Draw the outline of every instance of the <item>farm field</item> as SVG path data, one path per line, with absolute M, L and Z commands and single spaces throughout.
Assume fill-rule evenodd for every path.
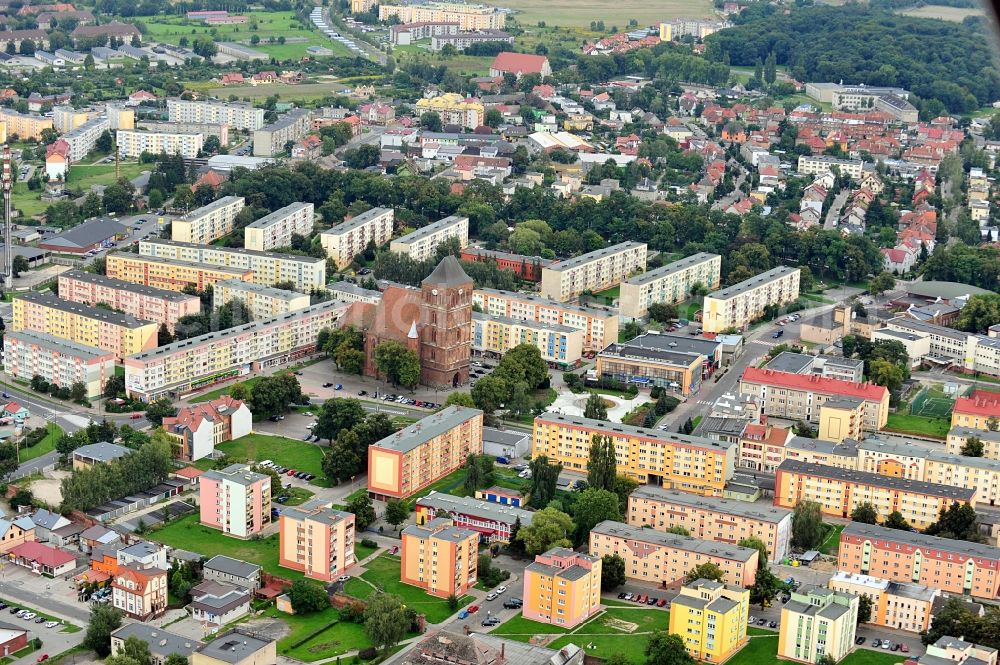
M 503 5 L 515 10 L 515 16 L 522 26 L 534 25 L 541 20 L 551 25 L 568 26 L 589 26 L 591 21 L 602 20 L 610 27 L 616 25 L 621 29 L 625 29 L 630 19 L 636 19 L 640 25 L 650 25 L 675 18 L 706 18 L 714 16 L 712 3 L 706 0 L 654 0 L 647 2 L 639 0 L 625 0 L 615 3 L 600 2 L 596 0 L 557 0 L 541 3 L 530 0 L 510 0 Z
M 109 185 L 115 181 L 114 172 L 114 164 L 74 164 L 70 169 L 66 187 L 73 189 L 80 189 L 86 194 L 93 185 Z M 35 191 L 30 191 L 25 182 L 15 182 L 13 190 L 13 204 L 25 218 L 42 213 L 50 206 L 51 202 L 41 200 L 41 190 Z M 149 170 L 149 166 L 137 163 L 122 163 L 120 167 L 121 177 L 130 180 L 135 178 L 144 171 Z
M 202 86 L 186 84 L 187 88 L 203 90 L 207 94 L 222 99 L 226 99 L 233 95 L 244 101 L 257 102 L 272 96 L 276 96 L 283 101 L 297 101 L 308 102 L 322 99 L 332 95 L 335 81 L 331 79 L 329 82 L 317 83 L 306 83 L 294 85 L 278 84 L 266 84 L 255 86 L 220 87 Z
M 956 22 L 960 22 L 969 16 L 984 16 L 985 14 L 982 8 L 977 7 L 969 8 L 927 5 L 908 9 L 898 12 L 908 16 L 923 18 L 934 18 L 946 21 Z

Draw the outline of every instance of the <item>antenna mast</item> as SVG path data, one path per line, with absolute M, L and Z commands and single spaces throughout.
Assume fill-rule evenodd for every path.
M 3 159 L 2 182 L 4 205 L 4 247 L 3 258 L 4 274 L 4 288 L 9 291 L 12 287 L 13 274 L 12 255 L 12 182 L 11 163 L 11 153 L 8 145 L 4 144 L 3 149 Z

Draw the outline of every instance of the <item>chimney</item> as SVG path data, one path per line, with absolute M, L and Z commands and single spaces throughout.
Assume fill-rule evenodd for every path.
M 501 664 L 505 662 L 505 643 L 501 641 L 501 645 L 500 656 L 499 661 Z

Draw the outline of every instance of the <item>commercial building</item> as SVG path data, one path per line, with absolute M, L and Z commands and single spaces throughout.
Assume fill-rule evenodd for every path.
M 647 317 L 649 305 L 656 303 L 677 304 L 689 298 L 693 285 L 700 284 L 711 290 L 717 289 L 720 285 L 721 267 L 721 255 L 701 252 L 622 281 L 620 288 L 619 305 L 621 316 L 636 319 Z
M 393 45 L 410 45 L 411 43 L 436 36 L 457 34 L 459 30 L 459 24 L 456 20 L 452 22 L 423 22 L 404 24 L 394 24 L 389 27 L 389 38 Z
M 967 642 L 962 639 L 949 636 L 942 636 L 933 644 L 927 646 L 925 654 L 919 658 L 922 665 L 997 665 L 997 650 L 991 647 L 983 646 Z
M 235 629 L 221 634 L 217 633 L 214 639 L 195 650 L 190 659 L 191 665 L 269 665 L 277 662 L 276 641 L 268 639 L 263 639 L 257 634 L 252 634 Z
M 583 292 L 588 290 L 596 292 L 617 286 L 628 278 L 631 274 L 646 270 L 647 244 L 629 241 L 588 253 L 543 267 L 540 292 L 541 296 L 561 302 L 573 300 Z
M 308 294 L 265 286 L 239 280 L 226 280 L 215 284 L 213 291 L 213 306 L 217 308 L 233 300 L 240 300 L 250 320 L 259 320 L 275 317 L 288 312 L 308 307 L 311 299 Z
M 824 514 L 846 519 L 855 508 L 864 503 L 871 503 L 882 518 L 897 510 L 913 527 L 922 529 L 937 521 L 940 512 L 954 503 L 968 503 L 974 506 L 976 502 L 976 490 L 865 472 L 820 465 L 788 459 L 778 467 L 775 482 L 774 505 L 792 509 L 802 500 L 816 501 Z
M 251 471 L 249 465 L 233 464 L 223 469 L 206 471 L 199 479 L 200 523 L 219 530 L 226 535 L 245 539 L 261 532 L 271 522 L 271 476 Z
M 439 115 L 443 125 L 457 125 L 472 130 L 484 124 L 485 109 L 482 103 L 472 98 L 468 99 L 456 93 L 443 93 L 431 98 L 422 98 L 416 101 L 417 113 L 433 112 Z
M 940 594 L 941 590 L 916 584 L 895 582 L 865 575 L 839 571 L 830 580 L 828 585 L 830 589 L 841 593 L 868 597 L 871 601 L 871 618 L 867 623 L 888 628 L 915 633 L 920 633 L 929 629 L 933 612 L 934 601 Z
M 744 370 L 740 385 L 741 392 L 759 398 L 763 406 L 762 411 L 764 415 L 819 424 L 821 408 L 827 400 L 834 398 L 856 398 L 864 401 L 864 429 L 870 431 L 881 430 L 886 425 L 889 405 L 889 391 L 884 387 L 869 383 L 858 383 L 812 375 L 802 375 L 750 367 Z
M 136 159 L 144 154 L 155 155 L 161 154 L 178 155 L 187 159 L 193 159 L 199 156 L 205 141 L 205 135 L 197 133 L 154 132 L 150 131 L 120 129 L 116 133 L 116 143 L 119 157 L 123 159 Z
M 111 353 L 117 358 L 155 348 L 157 343 L 157 324 L 113 311 L 63 300 L 50 293 L 29 292 L 19 296 L 13 302 L 13 313 L 12 328 L 15 333 L 27 330 L 45 333 L 86 346 L 98 348 Z
M 476 531 L 486 543 L 508 543 L 515 524 L 519 521 L 522 528 L 531 524 L 534 513 L 526 510 L 471 497 L 459 497 L 435 491 L 431 491 L 427 496 L 417 499 L 414 510 L 417 525 L 422 525 L 435 518 L 439 511 L 446 511 L 449 517 L 456 525 Z
M 377 247 L 383 245 L 391 239 L 394 231 L 394 209 L 375 207 L 320 233 L 320 242 L 327 254 L 340 269 L 350 264 L 357 255 L 364 251 L 371 242 Z
M 465 464 L 468 454 L 482 454 L 482 434 L 483 412 L 476 409 L 457 406 L 450 406 L 371 445 L 368 449 L 368 495 L 380 500 L 409 497 L 440 478 L 456 470 Z
M 555 301 L 530 294 L 484 288 L 478 288 L 473 291 L 473 303 L 488 315 L 521 320 L 528 320 L 552 326 L 564 326 L 584 331 L 583 348 L 585 353 L 598 353 L 618 340 L 619 316 L 615 310 L 579 306 Z
M 432 0 L 431 2 L 409 3 L 394 5 L 384 4 L 379 6 L 379 20 L 405 23 L 429 22 L 434 23 L 451 22 L 458 23 L 459 29 L 465 31 L 491 29 L 502 30 L 505 26 L 506 13 L 494 6 Z
M 654 332 L 645 334 L 623 343 L 614 342 L 598 353 L 595 372 L 599 378 L 651 387 L 655 386 L 687 396 L 698 393 L 704 380 L 709 378 L 722 361 L 722 340 L 682 335 L 659 334 Z
M 579 553 L 567 548 L 553 548 L 542 554 L 536 555 L 535 560 L 524 569 L 522 616 L 529 620 L 571 628 L 584 622 L 600 609 L 602 564 L 601 558 L 587 554 Z
M 636 480 L 641 484 L 657 485 L 707 496 L 722 496 L 724 487 L 733 474 L 736 454 L 736 446 L 701 437 L 608 422 L 550 412 L 535 417 L 533 431 L 533 456 L 546 455 L 550 461 L 562 464 L 566 469 L 586 471 L 591 444 L 595 435 L 612 437 L 615 444 L 618 472 Z
M 171 239 L 175 241 L 206 245 L 232 232 L 235 226 L 235 221 L 238 214 L 245 206 L 245 198 L 236 196 L 225 196 L 209 204 L 196 209 L 175 220 L 171 224 Z
M 455 526 L 450 519 L 436 518 L 422 526 L 411 525 L 401 531 L 401 582 L 421 588 L 431 595 L 445 598 L 453 595 L 460 597 L 477 583 L 479 534 L 474 531 Z
M 88 400 L 100 396 L 108 379 L 115 376 L 115 353 L 56 337 L 50 334 L 32 331 L 8 332 L 4 336 L 4 371 L 13 378 L 29 381 L 35 376 L 40 376 L 49 383 L 68 388 L 76 383 L 84 383 Z
M 174 458 L 192 462 L 212 455 L 217 445 L 252 434 L 252 415 L 246 404 L 227 395 L 223 395 L 217 399 L 206 402 L 181 406 L 175 416 L 163 418 L 162 429 L 174 440 Z
M 389 250 L 396 253 L 404 254 L 417 261 L 422 261 L 434 256 L 438 245 L 451 238 L 457 238 L 461 248 L 468 246 L 469 218 L 457 215 L 452 215 L 422 227 L 411 233 L 391 241 Z
M 166 258 L 158 258 L 127 253 L 108 253 L 106 257 L 106 274 L 110 278 L 147 286 L 160 290 L 181 291 L 188 285 L 200 291 L 223 280 L 252 281 L 255 273 L 248 268 L 237 268 Z
M 799 155 L 797 171 L 802 174 L 809 175 L 821 175 L 828 172 L 832 172 L 835 166 L 842 175 L 848 176 L 859 181 L 867 170 L 874 170 L 874 164 L 868 164 L 861 160 L 841 159 L 825 155 Z
M 472 312 L 472 346 L 474 353 L 480 354 L 499 359 L 509 350 L 521 344 L 529 344 L 538 348 L 543 359 L 551 365 L 564 369 L 573 368 L 579 365 L 583 352 L 583 331 L 565 326 L 545 324 L 534 321 L 492 316 L 481 312 Z
M 10 108 L 2 108 L 0 112 L 0 121 L 5 127 L 4 140 L 16 134 L 22 140 L 29 139 L 42 140 L 42 130 L 54 128 L 52 119 L 44 116 L 19 113 Z
M 142 120 L 139 129 L 148 132 L 167 134 L 201 134 L 206 140 L 211 136 L 217 137 L 222 147 L 228 146 L 230 125 L 222 124 L 188 122 L 159 122 Z
M 629 578 L 672 587 L 679 586 L 688 572 L 703 563 L 714 563 L 724 571 L 724 582 L 746 588 L 753 586 L 757 571 L 759 552 L 754 549 L 712 542 L 675 534 L 666 533 L 612 521 L 603 521 L 594 527 L 590 532 L 588 553 L 598 557 L 617 554 L 625 560 L 625 575 Z
M 311 114 L 310 110 L 297 108 L 289 111 L 273 123 L 262 128 L 256 129 L 253 136 L 253 155 L 260 157 L 273 157 L 285 151 L 285 144 L 297 141 L 311 131 L 312 125 Z
M 178 123 L 194 123 L 220 125 L 224 124 L 238 130 L 251 131 L 264 127 L 265 110 L 245 103 L 227 103 L 216 101 L 200 101 L 176 99 L 167 99 L 168 121 Z
M 749 590 L 736 586 L 730 586 L 711 580 L 701 578 L 680 587 L 678 595 L 670 603 L 669 632 L 681 637 L 688 652 L 695 660 L 711 663 L 723 663 L 747 643 L 747 629 L 749 617 Z
M 252 271 L 252 280 L 243 280 L 266 286 L 272 286 L 276 283 L 290 281 L 298 291 L 308 292 L 315 288 L 322 288 L 326 282 L 326 263 L 322 258 L 255 251 L 241 248 L 227 248 L 168 240 L 144 240 L 139 242 L 139 256 L 213 265 Z M 242 279 L 241 276 L 229 275 L 228 279 Z
M 166 325 L 171 332 L 181 317 L 199 313 L 201 309 L 200 299 L 196 296 L 134 283 L 80 270 L 71 270 L 58 275 L 59 297 L 65 300 L 92 306 L 102 303 L 136 318 Z
M 663 532 L 672 527 L 683 527 L 694 537 L 702 540 L 732 544 L 751 537 L 760 539 L 767 547 L 770 561 L 776 562 L 785 558 L 790 550 L 792 510 L 776 507 L 764 507 L 759 504 L 698 495 L 651 486 L 641 485 L 629 495 L 626 519 L 628 524 L 635 527 L 648 527 Z
M 710 293 L 704 297 L 702 328 L 707 333 L 720 333 L 731 328 L 742 330 L 762 316 L 768 306 L 780 306 L 793 301 L 799 297 L 800 269 L 786 266 L 780 266 L 721 290 Z
M 320 329 L 334 327 L 347 310 L 347 302 L 328 301 L 276 317 L 194 337 L 130 356 L 124 360 L 126 388 L 130 396 L 149 402 L 161 397 L 185 395 L 197 390 L 262 368 L 273 367 L 292 362 L 312 352 Z
M 805 663 L 816 663 L 825 656 L 829 656 L 835 661 L 839 661 L 854 650 L 859 600 L 857 596 L 838 592 L 820 587 L 810 586 L 791 592 L 791 599 L 782 606 L 779 633 L 778 657 Z
M 314 204 L 308 203 L 296 202 L 275 211 L 249 224 L 244 230 L 244 247 L 251 250 L 266 251 L 276 248 L 290 246 L 293 234 L 307 236 L 312 232 L 314 223 Z
M 85 445 L 74 450 L 72 456 L 73 471 L 90 469 L 97 464 L 107 464 L 122 458 L 132 453 L 132 449 L 115 444 L 102 441 L 97 443 Z
M 869 575 L 895 582 L 910 583 L 938 589 L 946 593 L 970 595 L 976 598 L 994 599 L 1000 594 L 1000 548 L 982 544 L 931 536 L 904 530 L 889 529 L 881 526 L 852 522 L 843 529 L 839 545 L 838 566 L 841 572 Z
M 302 572 L 305 577 L 331 583 L 356 561 L 354 550 L 355 532 L 355 514 L 333 509 L 321 500 L 314 500 L 297 507 L 284 508 L 279 518 L 279 566 Z
M 70 146 L 68 157 L 71 162 L 78 162 L 82 160 L 92 151 L 103 132 L 110 129 L 110 123 L 106 117 L 95 117 L 71 129 L 60 137 Z

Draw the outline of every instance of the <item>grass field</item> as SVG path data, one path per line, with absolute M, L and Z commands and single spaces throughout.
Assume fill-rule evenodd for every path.
M 831 529 L 817 550 L 823 553 L 831 555 L 836 555 L 839 549 L 840 536 L 845 525 L 837 524 L 828 525 Z
M 644 26 L 675 18 L 705 18 L 714 16 L 711 2 L 704 0 L 654 0 L 650 2 L 639 0 L 625 0 L 615 3 L 608 3 L 597 0 L 552 0 L 543 4 L 532 0 L 511 0 L 503 5 L 516 10 L 515 16 L 521 25 L 534 26 L 541 20 L 550 25 L 567 26 L 589 26 L 591 21 L 604 20 L 608 29 L 615 25 L 621 30 L 627 29 L 630 19 L 635 19 Z
M 376 587 L 387 593 L 399 595 L 407 606 L 426 616 L 428 623 L 439 623 L 454 613 L 449 608 L 445 599 L 431 596 L 419 588 L 400 582 L 400 558 L 384 554 L 366 564 L 367 571 L 359 579 L 355 578 L 348 581 L 344 589 L 347 594 L 360 599 L 365 599 L 376 593 Z M 458 600 L 461 607 L 473 599 L 469 596 L 464 596 Z
M 287 623 L 291 630 L 289 634 L 278 641 L 277 648 L 279 653 L 294 659 L 307 662 L 338 656 L 348 651 L 363 649 L 371 645 L 370 641 L 365 633 L 363 625 L 349 622 L 339 622 L 339 612 L 332 607 L 321 612 L 305 615 L 289 615 L 271 609 L 267 616 L 280 619 Z M 334 622 L 338 622 L 304 642 L 292 647 L 311 634 Z
M 221 444 L 216 448 L 232 458 L 247 460 L 261 461 L 268 459 L 288 468 L 313 474 L 318 477 L 311 482 L 325 486 L 325 479 L 321 466 L 324 450 L 318 445 L 289 438 L 259 434 L 251 434 L 239 439 Z
M 114 172 L 114 164 L 102 164 L 96 165 L 81 164 L 71 166 L 67 183 L 68 188 L 82 190 L 85 194 L 94 185 L 109 185 L 115 181 Z M 52 202 L 41 201 L 41 191 L 30 191 L 25 182 L 16 182 L 13 189 L 13 204 L 26 218 L 43 213 Z M 144 165 L 137 163 L 121 163 L 120 168 L 121 176 L 129 181 L 149 169 L 149 165 Z
M 985 16 L 983 9 L 979 7 L 968 8 L 928 5 L 908 9 L 898 12 L 904 15 L 922 18 L 931 18 L 954 22 L 960 22 L 969 16 Z
M 22 449 L 19 453 L 19 462 L 23 463 L 41 456 L 55 449 L 56 444 L 62 435 L 63 431 L 59 426 L 53 423 L 47 423 L 48 434 L 34 446 Z
M 950 418 L 932 418 L 921 416 L 898 414 L 889 414 L 886 429 L 903 433 L 908 433 L 944 439 L 950 428 Z
M 773 636 L 763 636 L 753 637 L 745 647 L 728 661 L 726 665 L 760 665 L 764 663 L 774 663 L 779 662 L 777 658 L 778 636 L 774 633 Z M 907 657 L 896 653 L 888 652 L 881 652 L 865 649 L 857 649 L 840 661 L 839 665 L 893 665 L 903 662 Z
M 305 103 L 321 99 L 331 95 L 335 80 L 331 78 L 329 82 L 317 83 L 304 83 L 291 86 L 283 84 L 266 84 L 253 87 L 214 87 L 208 86 L 198 87 L 208 94 L 223 99 L 227 99 L 233 94 L 242 100 L 251 102 L 263 100 L 273 95 L 284 101 L 301 102 Z M 185 84 L 189 88 L 195 88 L 196 86 Z

